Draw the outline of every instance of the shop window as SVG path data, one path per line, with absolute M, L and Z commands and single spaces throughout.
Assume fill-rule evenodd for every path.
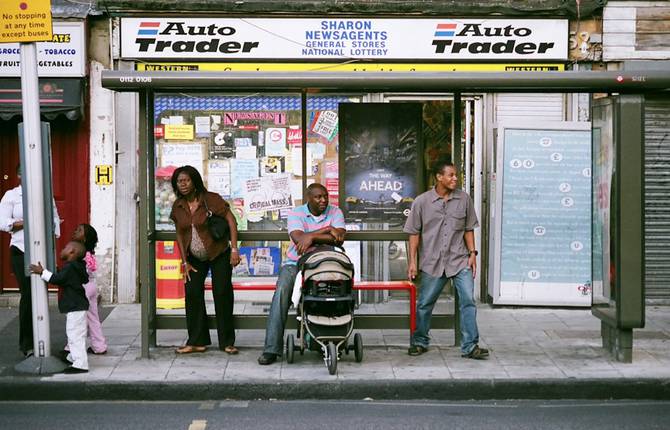
M 333 205 L 338 203 L 338 184 L 339 176 L 337 154 L 338 130 L 338 105 L 342 102 L 358 101 L 361 97 L 336 95 L 307 97 L 307 171 L 302 170 L 302 152 L 301 99 L 299 95 L 260 95 L 256 94 L 216 95 L 184 94 L 157 94 L 154 105 L 155 118 L 154 133 L 156 147 L 155 171 L 156 177 L 155 200 L 155 220 L 157 230 L 174 230 L 169 215 L 175 198 L 169 179 L 178 166 L 191 164 L 201 173 L 207 190 L 219 193 L 234 209 L 240 231 L 269 231 L 286 230 L 288 210 L 303 203 L 303 174 L 309 183 L 319 181 L 328 188 Z
M 303 203 L 303 175 L 307 184 L 320 181 L 328 190 L 331 204 L 339 204 L 338 121 L 338 109 L 341 102 L 358 102 L 363 97 L 347 95 L 307 96 L 306 171 L 303 166 L 301 95 L 273 95 L 243 94 L 209 95 L 181 94 L 157 94 L 154 104 L 155 177 L 155 224 L 157 230 L 175 230 L 169 216 L 175 198 L 170 180 L 175 168 L 186 164 L 194 166 L 201 174 L 207 190 L 218 193 L 230 204 L 237 219 L 239 231 L 286 231 L 289 209 Z M 270 241 L 254 242 L 242 241 L 239 245 L 243 262 L 234 271 L 235 278 L 276 276 L 289 242 Z

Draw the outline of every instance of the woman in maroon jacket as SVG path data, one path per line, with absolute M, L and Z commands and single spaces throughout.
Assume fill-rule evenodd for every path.
M 173 205 L 170 217 L 176 225 L 177 242 L 182 256 L 182 269 L 185 281 L 185 302 L 188 337 L 186 345 L 177 349 L 176 353 L 183 354 L 206 351 L 206 347 L 211 344 L 207 321 L 207 315 L 204 297 L 204 284 L 208 271 L 212 271 L 212 290 L 215 308 L 219 348 L 229 354 L 237 354 L 239 350 L 234 346 L 235 338 L 233 319 L 233 310 L 234 298 L 232 284 L 232 268 L 241 262 L 237 246 L 237 228 L 235 219 L 227 204 L 218 194 L 207 191 L 200 174 L 194 167 L 188 165 L 177 168 L 170 179 L 177 198 Z M 208 227 L 207 208 L 214 214 L 226 219 L 229 227 L 229 236 L 217 241 L 213 239 Z

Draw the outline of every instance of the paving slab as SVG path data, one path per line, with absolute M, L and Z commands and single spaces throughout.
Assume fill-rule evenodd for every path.
M 297 352 L 293 364 L 281 361 L 269 366 L 261 366 L 255 361 L 262 351 L 265 330 L 237 330 L 239 355 L 229 355 L 218 350 L 215 331 L 211 332 L 213 345 L 203 354 L 177 355 L 174 350 L 187 340 L 186 330 L 160 330 L 157 336 L 158 346 L 150 349 L 150 358 L 141 358 L 140 305 L 117 305 L 108 309 L 103 325 L 109 344 L 107 355 L 89 356 L 90 373 L 79 375 L 26 376 L 13 372 L 13 366 L 22 358 L 17 351 L 4 351 L 0 356 L 0 399 L 79 399 L 174 400 L 191 399 L 322 398 L 487 399 L 518 398 L 640 398 L 670 399 L 670 307 L 647 307 L 647 328 L 634 331 L 633 364 L 615 362 L 601 346 L 600 323 L 587 309 L 501 308 L 479 305 L 478 312 L 480 345 L 492 350 L 488 360 L 462 359 L 459 347 L 453 345 L 453 330 L 433 330 L 430 351 L 418 357 L 407 356 L 408 330 L 363 330 L 364 356 L 362 363 L 355 363 L 353 353 L 342 355 L 336 375 L 329 375 L 319 352 L 307 351 L 302 356 Z M 16 308 L 0 308 L 0 331 L 9 345 L 16 344 Z M 389 313 L 406 311 L 407 301 L 367 305 L 366 312 Z M 242 302 L 235 305 L 240 313 L 254 313 L 268 306 Z M 63 328 L 58 328 L 62 318 L 55 318 L 52 338 L 61 341 Z M 439 306 L 446 308 L 454 304 L 450 301 Z

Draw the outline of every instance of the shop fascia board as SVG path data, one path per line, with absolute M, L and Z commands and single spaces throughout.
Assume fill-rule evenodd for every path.
M 414 0 L 400 2 L 392 1 L 381 1 L 371 2 L 367 0 L 331 1 L 296 0 L 99 0 L 96 8 L 116 16 L 131 13 L 148 13 L 213 12 L 242 14 L 275 13 L 290 13 L 302 15 L 319 16 L 336 13 L 343 14 L 375 15 L 382 14 L 415 14 L 419 16 L 525 16 L 578 17 L 585 18 L 602 11 L 607 0 L 582 0 L 578 2 L 571 0 L 532 0 L 518 1 L 500 0 L 496 1 L 482 0 L 477 1 L 457 0 L 429 2 Z
M 319 72 L 288 73 L 284 72 L 148 72 L 126 71 L 102 71 L 102 87 L 121 92 L 132 92 L 150 90 L 176 90 L 241 91 L 309 92 L 348 91 L 381 92 L 525 92 L 640 93 L 666 91 L 670 90 L 670 71 L 600 72 L 587 71 L 579 72 L 453 72 L 445 73 L 423 72 L 349 72 L 341 73 Z

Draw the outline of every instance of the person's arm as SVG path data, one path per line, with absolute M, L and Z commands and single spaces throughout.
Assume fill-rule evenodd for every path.
M 476 256 L 477 258 L 475 247 L 474 233 L 473 229 L 468 231 L 465 231 L 464 236 L 465 243 L 467 248 L 469 252 L 468 261 L 468 265 L 471 269 L 473 274 L 473 279 L 476 275 Z
M 335 239 L 336 245 L 341 246 L 345 240 L 346 230 L 346 226 L 344 216 L 341 210 L 337 206 L 334 210 L 331 226 L 330 233 Z
M 239 251 L 237 247 L 238 239 L 238 233 L 236 220 L 230 209 L 230 206 L 219 194 L 207 192 L 203 198 L 209 197 L 206 202 L 208 207 L 214 215 L 224 218 L 227 222 L 230 234 L 231 250 L 230 263 L 233 267 L 238 265 L 240 261 Z
M 339 244 L 335 236 L 331 233 L 332 227 L 329 226 L 314 232 L 306 233 L 300 230 L 291 231 L 290 236 L 291 240 L 296 244 L 296 248 L 299 254 L 304 254 L 312 245 L 319 244 L 339 245 Z
M 191 266 L 187 259 L 187 250 L 184 238 L 182 233 L 180 229 L 174 212 L 177 207 L 176 204 L 174 204 L 170 216 L 170 218 L 175 224 L 177 244 L 179 249 L 182 261 L 181 268 L 182 266 L 183 279 L 186 281 L 190 281 L 190 272 L 193 271 L 197 272 L 197 270 Z
M 56 238 L 60 238 L 61 231 L 60 229 L 62 220 L 59 217 L 58 211 L 56 205 L 55 200 L 52 201 L 53 209 L 53 224 L 54 228 L 53 231 Z
M 415 200 L 412 204 L 411 209 L 403 229 L 404 232 L 409 234 L 408 257 L 408 268 L 407 275 L 409 280 L 413 281 L 418 274 L 418 250 L 420 242 L 420 236 L 422 229 L 422 216 L 420 204 Z
M 417 266 L 417 262 L 418 250 L 420 239 L 420 234 L 409 234 L 409 244 L 408 267 L 408 279 L 411 281 L 415 279 L 418 273 Z
M 332 226 L 329 232 L 333 237 L 334 237 L 336 245 L 341 246 L 343 243 L 345 239 L 346 233 L 346 229 L 344 228 L 340 228 Z
M 10 201 L 10 192 L 7 192 L 0 201 L 0 231 L 11 233 L 11 232 L 19 230 L 23 228 L 23 221 L 14 219 L 12 215 L 13 215 L 13 202 Z
M 475 246 L 474 233 L 474 229 L 479 226 L 478 220 L 474 208 L 474 204 L 471 198 L 468 196 L 467 200 L 466 215 L 466 221 L 464 237 L 465 244 L 469 253 L 468 256 L 468 265 L 471 269 L 473 273 L 473 279 L 476 275 L 476 262 L 477 252 Z
M 41 279 L 47 283 L 51 283 L 55 285 L 60 285 L 63 283 L 65 270 L 55 274 L 46 269 L 42 268 L 41 261 L 36 264 L 30 264 L 29 268 L 31 273 L 40 275 Z
M 230 210 L 228 210 L 225 217 L 227 221 L 229 228 L 230 232 L 231 250 L 230 263 L 233 267 L 237 266 L 240 262 L 240 258 L 239 251 L 237 247 L 238 239 L 238 235 L 237 224 L 234 216 Z

